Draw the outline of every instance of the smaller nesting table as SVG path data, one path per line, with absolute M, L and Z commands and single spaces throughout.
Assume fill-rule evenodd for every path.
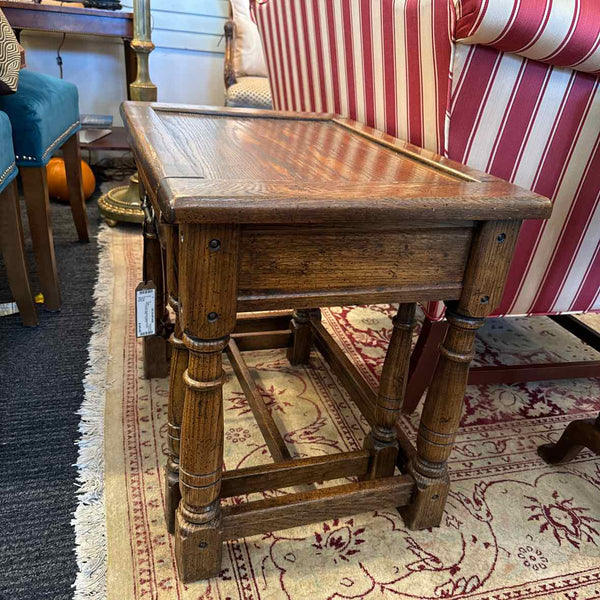
M 175 538 L 175 549 L 180 578 L 187 582 L 219 574 L 223 541 L 377 509 L 399 507 L 408 527 L 416 529 L 439 526 L 449 489 L 447 463 L 459 423 L 476 331 L 500 301 L 522 219 L 546 219 L 552 210 L 549 200 L 490 176 L 472 170 L 351 121 L 327 115 L 304 115 L 235 109 L 217 109 L 126 102 L 122 110 L 143 185 L 146 210 L 145 279 L 153 278 L 161 296 L 160 239 L 166 248 L 166 296 L 177 317 L 173 331 L 169 400 L 169 457 L 166 469 L 166 523 Z M 242 357 L 244 350 L 286 346 L 291 364 L 307 363 L 313 340 L 340 378 L 372 427 L 361 451 L 294 460 L 264 403 Z M 373 391 L 323 327 L 317 307 L 380 302 L 400 302 L 378 392 Z M 423 410 L 415 449 L 395 428 L 406 384 L 416 301 L 445 300 L 449 327 Z M 223 472 L 222 352 L 228 354 L 274 460 L 273 464 Z M 222 507 L 219 499 L 258 491 L 351 477 L 351 482 L 315 490 Z M 394 475 L 397 463 L 403 474 Z

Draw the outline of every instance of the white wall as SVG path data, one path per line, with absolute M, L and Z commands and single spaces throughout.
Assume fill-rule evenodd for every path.
M 223 105 L 223 63 L 224 41 L 222 37 L 223 25 L 228 15 L 229 5 L 227 0 L 152 0 L 153 38 L 156 48 L 150 56 L 150 76 L 158 88 L 158 101 L 196 104 Z M 120 123 L 118 106 L 126 97 L 125 72 L 122 42 L 118 39 L 67 34 L 61 50 L 64 79 L 74 83 L 79 87 L 81 113 L 113 114 L 116 124 Z M 59 68 L 56 63 L 56 51 L 62 39 L 62 34 L 22 31 L 21 42 L 25 48 L 28 68 L 59 77 Z M 121 0 L 125 10 L 131 10 L 132 0 Z

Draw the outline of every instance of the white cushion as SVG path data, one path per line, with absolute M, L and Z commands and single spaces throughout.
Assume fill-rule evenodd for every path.
M 230 0 L 233 13 L 233 20 L 235 24 L 235 33 L 234 54 L 233 59 L 236 76 L 240 77 L 247 76 L 254 76 L 267 77 L 268 74 L 261 41 L 257 26 L 252 19 L 250 12 L 250 4 L 249 0 Z

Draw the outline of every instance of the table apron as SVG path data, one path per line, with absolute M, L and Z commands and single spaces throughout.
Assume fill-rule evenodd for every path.
M 238 267 L 238 311 L 389 302 L 402 302 L 457 299 L 460 294 L 473 234 L 473 223 L 412 225 L 393 228 L 310 227 L 243 227 L 240 232 Z

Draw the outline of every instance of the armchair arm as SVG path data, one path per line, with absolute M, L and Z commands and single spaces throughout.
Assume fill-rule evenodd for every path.
M 235 24 L 232 20 L 228 20 L 225 24 L 224 28 L 225 46 L 224 77 L 224 82 L 226 91 L 231 85 L 236 84 L 236 75 L 233 56 L 234 56 L 235 32 Z
M 519 3 L 507 0 L 456 0 L 458 17 L 455 35 L 456 40 L 465 44 L 478 44 L 491 46 L 500 51 L 518 54 L 534 60 L 593 74 L 600 74 L 600 2 L 596 0 L 580 0 L 576 2 L 551 2 L 540 0 Z

